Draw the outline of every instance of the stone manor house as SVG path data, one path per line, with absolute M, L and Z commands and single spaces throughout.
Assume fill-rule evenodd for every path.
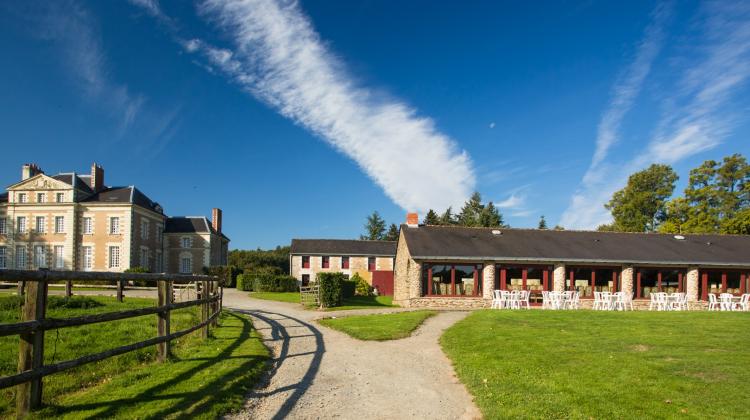
M 170 217 L 165 215 L 162 207 L 134 186 L 114 187 L 104 185 L 104 169 L 96 163 L 92 165 L 90 174 L 62 173 L 50 176 L 46 174 L 36 164 L 24 164 L 20 182 L 7 187 L 7 193 L 0 193 L 0 268 L 33 270 L 41 269 L 121 272 L 132 267 L 143 267 L 152 272 L 201 274 L 203 267 L 226 265 L 229 239 L 222 232 L 222 211 L 215 207 L 210 221 L 205 217 Z

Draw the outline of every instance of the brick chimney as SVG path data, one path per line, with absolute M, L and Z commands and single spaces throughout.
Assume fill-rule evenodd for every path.
M 418 226 L 419 222 L 418 213 L 412 212 L 408 213 L 407 212 L 406 222 L 407 226 L 413 228 L 419 227 Z
M 91 169 L 91 187 L 94 192 L 100 192 L 104 187 L 104 171 L 103 167 L 93 162 Z
M 38 174 L 43 173 L 42 169 L 35 164 L 33 163 L 27 163 L 22 166 L 22 180 L 25 180 L 30 178 Z
M 213 208 L 212 211 L 212 224 L 213 228 L 217 233 L 221 233 L 222 225 L 222 210 L 218 208 Z

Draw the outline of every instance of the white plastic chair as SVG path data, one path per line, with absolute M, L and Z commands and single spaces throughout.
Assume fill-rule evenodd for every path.
M 491 307 L 491 309 L 501 309 L 502 307 L 502 298 L 501 291 L 499 290 L 493 290 L 493 297 Z
M 521 290 L 519 294 L 519 309 L 523 307 L 525 305 L 526 309 L 530 309 L 530 291 L 526 290 Z
M 542 291 L 542 301 L 543 299 L 542 305 L 542 309 L 551 309 L 550 292 L 548 291 Z
M 715 294 L 709 292 L 708 296 L 709 300 L 709 304 L 708 309 L 710 311 L 718 310 L 720 309 L 720 305 L 717 299 Z
M 732 299 L 733 299 L 733 295 L 729 293 L 722 293 L 719 297 L 721 311 L 730 311 L 732 310 L 734 305 Z
M 736 304 L 736 308 L 737 310 L 746 311 L 750 310 L 750 293 L 747 293 L 742 295 L 740 301 Z
M 657 298 L 655 293 L 650 293 L 649 298 L 650 296 L 649 311 L 654 310 L 654 308 L 657 308 L 658 311 L 658 305 Z

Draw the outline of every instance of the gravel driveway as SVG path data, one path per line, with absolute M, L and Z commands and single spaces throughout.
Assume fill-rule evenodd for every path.
M 384 342 L 358 341 L 342 333 L 320 326 L 314 320 L 323 316 L 341 316 L 385 311 L 359 310 L 324 314 L 319 312 L 303 310 L 299 305 L 248 298 L 247 292 L 237 292 L 233 289 L 225 289 L 224 306 L 249 314 L 273 353 L 273 364 L 267 381 L 251 393 L 244 411 L 231 417 L 239 419 L 321 419 L 325 418 L 362 419 L 416 418 L 421 419 L 470 419 L 482 417 L 468 392 L 455 376 L 451 363 L 437 343 L 442 331 L 466 316 L 468 312 L 442 312 L 428 320 L 409 338 Z

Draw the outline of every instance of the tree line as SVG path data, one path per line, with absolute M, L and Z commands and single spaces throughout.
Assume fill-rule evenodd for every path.
M 502 214 L 493 202 L 483 203 L 480 192 L 474 192 L 470 198 L 465 203 L 458 214 L 454 214 L 452 207 L 448 207 L 443 213 L 439 214 L 430 208 L 421 222 L 426 225 L 446 225 L 476 227 L 509 227 L 504 223 Z M 397 224 L 392 223 L 386 228 L 387 222 L 375 211 L 367 217 L 364 227 L 364 234 L 360 235 L 360 240 L 385 240 L 394 241 L 398 240 L 399 230 Z
M 740 154 L 733 154 L 720 161 L 708 160 L 690 171 L 687 185 L 682 196 L 672 197 L 679 177 L 671 166 L 662 164 L 653 164 L 649 167 L 630 176 L 626 186 L 613 194 L 612 198 L 605 206 L 612 214 L 613 222 L 597 227 L 601 231 L 683 233 L 705 233 L 750 234 L 750 167 L 745 157 Z

